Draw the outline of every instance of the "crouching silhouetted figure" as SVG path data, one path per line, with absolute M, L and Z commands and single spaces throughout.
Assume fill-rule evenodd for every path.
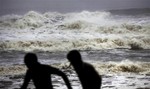
M 37 56 L 36 55 L 32 53 L 29 53 L 25 55 L 24 61 L 28 69 L 25 76 L 24 82 L 21 88 L 22 89 L 26 89 L 30 80 L 32 79 L 34 84 L 36 88 L 37 89 L 53 89 L 51 78 L 51 74 L 55 74 L 61 76 L 62 76 L 62 77 L 64 80 L 68 88 L 68 89 L 72 89 L 72 88 L 70 84 L 68 79 L 65 74 L 58 69 L 52 67 L 47 65 L 40 64 L 37 59 Z
M 101 77 L 96 71 L 93 66 L 89 64 L 82 61 L 81 56 L 79 52 L 80 51 L 74 50 L 73 50 L 69 52 L 67 56 L 67 59 L 70 61 L 76 72 L 82 85 L 83 89 L 100 89 L 101 87 L 101 81 L 102 81 Z

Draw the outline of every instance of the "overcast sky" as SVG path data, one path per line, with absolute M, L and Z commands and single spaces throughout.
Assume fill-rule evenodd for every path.
M 0 0 L 0 15 L 9 14 L 13 14 L 11 13 L 18 14 L 22 14 L 27 12 L 31 10 L 42 12 L 52 11 L 63 12 L 72 12 L 77 11 L 88 10 L 92 11 L 101 10 L 120 9 L 137 8 L 150 8 L 150 0 Z

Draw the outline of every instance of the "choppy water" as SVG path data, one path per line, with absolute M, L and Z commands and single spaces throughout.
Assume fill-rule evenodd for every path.
M 100 75 L 102 75 L 103 80 L 102 85 L 102 89 L 139 89 L 137 88 L 146 89 L 144 88 L 149 89 L 150 87 L 150 59 L 149 61 L 150 55 L 150 50 L 139 50 L 119 49 L 114 49 L 110 50 L 90 51 L 81 51 L 81 54 L 84 61 L 92 64 L 96 69 Z M 1 51 L 0 59 L 0 85 L 1 89 L 15 89 L 20 87 L 23 81 L 23 77 L 25 73 L 26 69 L 26 68 L 23 62 L 23 58 L 26 53 L 27 52 L 15 51 Z M 50 65 L 58 68 L 62 70 L 67 74 L 74 89 L 82 89 L 79 81 L 76 74 L 73 70 L 72 68 L 67 68 L 69 64 L 69 63 L 66 58 L 66 56 L 67 52 L 41 52 L 35 51 L 41 63 Z M 53 76 L 53 84 L 56 89 L 66 89 L 66 88 L 63 81 L 60 77 L 56 76 Z M 32 81 L 29 86 L 31 89 L 34 87 L 32 83 Z
M 140 48 L 149 49 L 150 47 L 150 16 L 146 14 L 142 15 L 114 15 L 110 12 L 102 11 L 97 12 L 93 12 L 85 11 L 77 13 L 67 13 L 65 14 L 53 12 L 48 12 L 43 14 L 37 12 L 31 11 L 22 16 L 14 15 L 9 15 L 0 17 L 0 49 L 3 50 L 18 50 L 31 51 L 35 50 L 50 51 L 67 51 L 71 49 L 90 50 L 110 49 L 119 48 Z
M 41 63 L 48 64 L 59 68 L 63 70 L 67 67 L 69 63 L 66 59 L 66 55 L 68 51 L 72 49 L 76 49 L 80 50 L 84 61 L 91 63 L 96 69 L 100 75 L 103 75 L 103 83 L 102 88 L 105 89 L 111 88 L 109 89 L 127 89 L 150 88 L 150 53 L 150 14 L 134 14 L 130 15 L 124 14 L 115 14 L 111 12 L 106 11 L 102 11 L 92 12 L 87 11 L 72 13 L 67 13 L 65 14 L 53 12 L 42 13 L 31 11 L 23 15 L 9 15 L 0 17 L 0 80 L 0 88 L 10 89 L 20 87 L 22 79 L 25 72 L 26 68 L 23 63 L 23 58 L 26 52 L 32 51 L 36 53 L 39 58 Z M 70 73 L 66 72 L 73 83 L 73 88 L 80 89 L 81 87 L 76 75 L 73 71 L 69 69 Z M 55 84 L 58 89 L 65 84 L 58 80 L 61 78 L 54 77 Z
M 110 69 L 110 72 L 113 72 L 115 70 L 119 72 L 129 72 L 138 73 L 143 72 L 149 74 L 150 72 L 150 58 L 150 50 L 138 50 L 120 49 L 113 49 L 109 50 L 91 51 L 81 51 L 81 54 L 84 61 L 91 63 L 97 68 L 100 72 L 107 73 L 106 68 Z M 5 67 L 9 66 L 10 68 L 10 70 L 6 68 L 6 69 L 8 73 L 11 69 L 11 67 L 16 66 L 20 67 L 20 66 L 24 65 L 23 61 L 25 53 L 27 52 L 15 51 L 0 51 L 0 58 L 1 74 L 2 74 L 6 71 L 3 71 L 3 69 L 5 70 Z M 59 67 L 60 65 L 60 68 L 64 66 L 64 67 L 68 65 L 68 62 L 66 58 L 67 52 L 45 52 L 39 51 L 41 52 L 35 51 L 38 57 L 40 62 L 44 64 L 50 64 Z M 118 67 L 118 70 L 116 69 L 113 70 L 113 68 L 117 68 Z M 126 68 L 127 68 L 127 70 L 123 70 Z M 104 69 L 105 71 L 100 71 Z M 121 68 L 123 69 L 119 69 L 119 68 L 123 67 Z M 112 71 L 111 69 L 112 67 Z M 12 71 L 14 71 L 13 69 Z

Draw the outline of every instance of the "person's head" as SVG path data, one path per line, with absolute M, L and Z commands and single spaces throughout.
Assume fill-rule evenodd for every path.
M 82 63 L 81 55 L 80 55 L 79 51 L 75 50 L 70 51 L 67 55 L 67 59 L 71 62 L 72 65 L 81 65 Z
M 24 58 L 24 62 L 28 68 L 33 68 L 37 63 L 38 65 L 38 62 L 36 54 L 32 53 L 27 53 Z

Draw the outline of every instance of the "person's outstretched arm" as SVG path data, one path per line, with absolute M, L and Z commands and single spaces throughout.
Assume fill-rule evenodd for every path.
M 27 71 L 25 77 L 23 85 L 22 84 L 21 89 L 27 89 L 28 84 L 31 78 L 30 75 L 29 71 Z
M 68 88 L 68 89 L 72 89 L 71 85 L 69 81 L 69 80 L 66 75 L 62 72 L 60 75 L 60 77 L 61 75 L 64 80 Z
M 58 75 L 62 77 L 66 84 L 68 88 L 68 89 L 72 89 L 71 85 L 68 78 L 67 77 L 63 72 L 58 69 L 54 68 L 53 69 L 53 73 Z

